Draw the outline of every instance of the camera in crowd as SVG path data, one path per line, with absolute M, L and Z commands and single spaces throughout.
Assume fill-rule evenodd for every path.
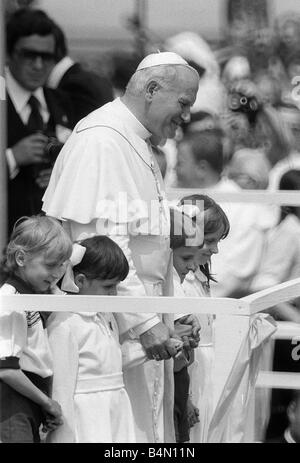
M 261 108 L 261 107 L 258 101 L 254 96 L 248 97 L 244 94 L 239 92 L 234 91 L 229 94 L 228 103 L 229 108 L 231 111 L 244 113 L 247 117 L 250 124 L 255 124 L 257 115 Z
M 35 180 L 39 178 L 40 172 L 45 169 L 52 168 L 60 151 L 64 144 L 60 142 L 55 135 L 42 132 L 47 136 L 47 140 L 46 144 L 44 148 L 44 156 L 43 161 L 36 164 L 32 164 L 26 167 L 29 176 L 33 177 Z

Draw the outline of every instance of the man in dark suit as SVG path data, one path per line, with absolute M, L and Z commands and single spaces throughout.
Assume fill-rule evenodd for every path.
M 76 123 L 88 114 L 114 99 L 113 88 L 108 79 L 84 68 L 80 63 L 74 61 L 68 54 L 66 39 L 64 34 L 60 27 L 56 25 L 55 33 L 56 43 L 56 64 L 50 74 L 48 81 L 48 86 L 52 88 L 56 88 L 61 90 L 68 94 L 73 103 L 74 123 Z
M 55 47 L 54 23 L 42 10 L 22 9 L 12 15 L 7 22 L 7 61 L 8 67 L 6 71 L 7 103 L 7 149 L 6 153 L 9 177 L 8 188 L 8 224 L 10 232 L 15 221 L 22 216 L 35 214 L 41 212 L 41 199 L 49 180 L 54 160 L 49 158 L 49 140 L 55 140 L 56 147 L 65 142 L 72 127 L 72 115 L 71 104 L 66 96 L 55 90 L 43 87 L 55 62 Z

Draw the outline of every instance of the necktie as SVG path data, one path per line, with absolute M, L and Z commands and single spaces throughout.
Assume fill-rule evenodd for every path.
M 44 128 L 44 124 L 39 108 L 40 108 L 40 104 L 37 98 L 32 94 L 28 101 L 28 103 L 31 108 L 31 112 L 28 120 L 27 127 L 29 133 L 33 134 L 39 132 L 43 132 Z M 43 166 L 42 162 L 37 164 L 32 164 L 27 166 L 26 169 L 31 177 L 35 180 L 38 176 L 40 171 Z M 34 194 L 32 194 L 32 214 L 37 213 L 34 211 L 38 210 L 36 205 L 34 205 Z M 36 189 L 36 184 L 35 187 Z
M 40 104 L 36 97 L 32 94 L 30 98 L 29 97 L 28 103 L 31 107 L 31 111 L 30 116 L 28 120 L 27 127 L 32 133 L 40 131 L 42 132 L 44 128 L 44 123 L 39 108 L 40 108 Z

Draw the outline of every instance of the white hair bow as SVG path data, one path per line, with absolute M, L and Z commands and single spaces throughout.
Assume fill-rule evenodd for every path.
M 74 280 L 74 276 L 73 267 L 77 265 L 81 262 L 84 255 L 86 251 L 85 247 L 74 242 L 73 246 L 72 253 L 69 260 L 67 264 L 66 270 L 62 281 L 61 288 L 64 291 L 74 293 L 78 293 L 80 288 L 75 284 Z
M 191 204 L 184 204 L 182 205 L 176 206 L 176 209 L 180 211 L 185 214 L 191 218 L 200 217 L 201 213 L 202 212 L 198 206 Z

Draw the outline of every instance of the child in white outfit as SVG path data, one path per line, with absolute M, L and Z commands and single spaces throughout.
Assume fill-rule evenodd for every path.
M 89 443 L 135 443 L 134 423 L 130 401 L 124 386 L 122 370 L 122 356 L 119 342 L 117 325 L 111 313 L 82 312 L 80 313 L 54 313 L 48 318 L 47 326 L 54 364 L 53 398 L 59 401 L 62 407 L 64 424 L 48 436 L 48 442 Z M 116 285 L 127 277 L 129 269 L 126 258 L 119 246 L 106 236 L 94 236 L 74 245 L 74 252 L 71 261 L 77 258 L 77 264 L 73 266 L 74 280 L 65 278 L 61 288 L 72 292 L 76 291 L 80 295 L 117 295 Z M 101 298 L 99 298 L 99 307 L 101 307 Z
M 214 279 L 210 273 L 210 262 L 212 255 L 218 253 L 218 242 L 223 239 L 228 235 L 230 226 L 226 215 L 222 209 L 214 200 L 207 196 L 195 194 L 182 199 L 180 204 L 189 203 L 194 209 L 197 203 L 201 204 L 201 208 L 204 212 L 204 239 L 203 246 L 197 250 L 195 257 L 196 269 L 194 273 L 190 272 L 187 274 L 182 284 L 185 295 L 189 297 L 210 297 L 210 291 L 209 282 Z M 191 430 L 190 437 L 191 442 L 205 442 L 212 411 L 212 397 L 211 393 L 212 389 L 211 378 L 212 365 L 214 357 L 213 342 L 213 316 L 208 314 L 197 314 L 198 319 L 201 326 L 201 333 L 199 346 L 195 351 L 194 361 L 189 368 L 189 373 L 191 378 L 190 385 L 190 396 L 193 403 L 199 410 L 199 416 L 200 422 L 196 424 Z
M 199 334 L 200 326 L 195 318 L 191 326 L 188 321 L 190 314 L 175 314 L 174 318 L 175 324 L 175 332 L 185 344 L 182 352 L 174 360 L 174 424 L 177 443 L 189 442 L 189 432 L 190 424 L 188 414 L 188 408 L 189 386 L 190 381 L 187 367 L 193 360 L 192 348 L 197 347 L 199 340 Z M 185 297 L 182 285 L 185 277 L 190 270 L 195 271 L 196 267 L 194 262 L 194 258 L 199 246 L 202 246 L 203 238 L 201 231 L 198 227 L 194 227 L 192 219 L 177 208 L 170 208 L 170 246 L 173 251 L 173 273 L 174 297 Z M 190 234 L 194 232 L 194 239 L 189 239 Z
M 30 311 L 19 312 L 6 308 L 5 304 L 1 304 L 0 311 L 0 441 L 4 443 L 40 443 L 40 436 L 39 431 L 42 423 L 44 431 L 53 429 L 61 424 L 61 406 L 49 397 L 50 393 L 52 376 L 52 360 L 45 327 L 43 313 Z M 28 218 L 24 217 L 16 223 L 1 266 L 1 273 L 3 285 L 0 290 L 0 295 L 51 293 L 53 287 L 63 274 L 65 269 L 64 263 L 71 256 L 72 244 L 70 239 L 58 221 L 49 217 L 37 216 Z

